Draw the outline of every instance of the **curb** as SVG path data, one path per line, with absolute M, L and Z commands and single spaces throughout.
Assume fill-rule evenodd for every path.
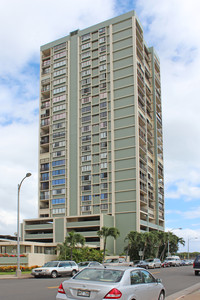
M 187 297 L 187 295 L 196 294 L 194 295 L 199 295 L 199 298 L 197 299 L 200 299 L 200 283 L 198 283 L 194 285 L 178 292 L 173 294 L 166 297 L 165 300 L 171 300 L 186 299 L 185 296 Z
M 0 280 L 3 279 L 25 279 L 32 278 L 34 277 L 28 274 L 26 275 L 22 275 L 19 277 L 18 277 L 15 275 L 0 275 Z

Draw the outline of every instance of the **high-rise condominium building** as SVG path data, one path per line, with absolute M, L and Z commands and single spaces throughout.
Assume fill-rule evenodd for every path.
M 39 170 L 39 219 L 26 220 L 24 224 L 24 239 L 33 241 L 54 242 L 59 242 L 63 241 L 68 232 L 73 230 L 85 236 L 87 244 L 102 246 L 96 232 L 103 226 L 117 227 L 121 233 L 119 238 L 114 243 L 110 238 L 109 249 L 111 253 L 119 253 L 123 251 L 125 236 L 131 231 L 141 232 L 145 231 L 164 230 L 164 196 L 162 122 L 161 103 L 160 68 L 159 59 L 153 48 L 149 48 L 144 40 L 142 27 L 134 11 L 130 12 L 85 29 L 73 31 L 67 36 L 47 44 L 41 47 L 41 80 L 40 101 Z

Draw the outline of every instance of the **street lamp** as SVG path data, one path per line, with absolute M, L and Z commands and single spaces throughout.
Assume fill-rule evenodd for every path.
M 187 257 L 188 255 L 188 261 L 189 259 L 189 241 L 192 239 L 198 239 L 198 237 L 190 238 L 188 236 L 188 253 Z
M 170 255 L 169 248 L 170 244 L 169 246 L 169 232 L 172 232 L 174 230 L 182 230 L 182 228 L 173 228 L 170 230 L 168 230 L 168 257 Z
M 20 197 L 20 189 L 22 184 L 25 179 L 26 178 L 31 176 L 32 175 L 31 173 L 27 173 L 25 177 L 21 180 L 20 184 L 18 184 L 18 188 L 17 205 L 17 266 L 16 275 L 18 278 L 21 274 L 20 265 L 20 239 L 19 235 L 20 229 L 20 219 L 19 215 L 20 215 L 19 211 Z

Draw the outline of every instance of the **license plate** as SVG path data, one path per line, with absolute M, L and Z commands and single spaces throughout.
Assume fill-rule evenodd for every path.
M 80 290 L 77 291 L 77 296 L 88 297 L 90 297 L 90 291 Z

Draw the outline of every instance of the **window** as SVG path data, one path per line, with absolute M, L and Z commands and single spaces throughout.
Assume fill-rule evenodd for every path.
M 82 123 L 83 123 L 87 122 L 91 120 L 91 116 L 84 116 L 86 117 L 82 117 Z
M 53 67 L 54 69 L 62 66 L 66 65 L 66 60 L 61 61 L 56 63 L 54 63 Z
M 90 84 L 91 80 L 90 78 L 86 78 L 88 79 L 83 79 L 81 83 L 82 83 L 82 87 L 84 85 Z
M 85 155 L 87 156 L 82 156 L 81 160 L 82 158 L 82 162 L 87 161 L 91 161 L 91 155 Z
M 66 69 L 64 68 L 65 69 L 61 69 L 57 71 L 55 71 L 53 75 L 54 77 L 59 76 L 65 74 L 66 74 Z
M 83 112 L 81 113 L 86 113 L 91 111 L 91 106 L 84 106 L 81 111 Z
M 50 180 L 49 179 L 49 173 L 44 173 L 42 174 L 41 175 L 41 180 L 44 181 Z
M 101 112 L 100 115 L 100 119 L 108 117 L 107 116 L 107 112 Z
M 100 109 L 106 108 L 107 106 L 107 102 L 101 102 L 100 105 Z
M 56 54 L 53 56 L 54 60 L 61 58 L 66 56 L 66 51 L 61 51 L 63 52 L 60 52 Z
M 107 93 L 105 92 L 101 93 L 100 94 L 100 99 L 108 98 L 107 97 Z
M 102 37 L 99 39 L 99 43 L 104 43 L 106 41 L 106 37 Z
M 101 122 L 100 124 L 100 128 L 106 128 L 107 126 L 107 122 L 105 121 L 106 122 Z
M 81 37 L 81 41 L 84 41 L 90 39 L 90 33 L 86 34 L 82 36 Z
M 53 125 L 53 130 L 59 129 L 65 127 L 65 123 L 63 122 L 59 122 L 61 123 L 57 123 Z
M 101 62 L 105 60 L 106 60 L 106 55 L 103 55 L 99 57 L 99 61 Z
M 65 194 L 65 189 L 53 189 L 52 192 L 53 195 L 61 194 Z
M 53 152 L 53 158 L 63 156 L 65 155 L 65 151 L 63 150 L 61 151 Z
M 91 131 L 91 125 L 86 125 L 88 126 L 83 126 L 81 130 L 82 132 L 86 132 Z
M 61 104 L 63 105 L 60 105 L 53 107 L 53 112 L 55 112 L 61 110 L 66 109 L 66 104 Z
M 82 71 L 82 77 L 86 76 L 91 74 L 91 70 L 89 68 L 88 70 Z
M 107 210 L 108 208 L 108 204 L 101 204 L 100 207 L 101 210 Z
M 84 185 L 86 186 L 82 186 L 82 191 L 86 191 L 91 190 L 91 185 Z
M 60 138 L 65 136 L 65 132 L 63 131 L 59 132 L 57 132 L 53 133 L 53 139 Z
M 82 172 L 89 171 L 91 171 L 91 165 L 84 165 L 86 166 L 82 166 L 81 170 L 82 168 Z
M 101 83 L 100 86 L 100 90 L 107 88 L 106 87 L 106 83 L 104 82 L 105 83 Z
M 101 183 L 101 189 L 107 189 L 108 185 L 107 183 Z
M 106 193 L 102 193 L 101 196 L 102 201 L 103 199 L 107 199 L 108 198 L 108 194 Z
M 141 270 L 142 275 L 144 283 L 150 283 L 155 282 L 155 279 L 154 278 L 149 272 Z
M 65 165 L 65 160 L 56 160 L 58 161 L 53 161 L 52 164 L 53 168 L 55 166 Z
M 105 173 L 101 173 L 101 178 L 104 179 L 102 178 L 107 178 L 108 177 L 107 172 Z
M 64 48 L 66 47 L 66 43 L 65 42 L 63 43 L 58 45 L 54 47 L 54 52 Z
M 89 41 L 88 43 L 84 44 L 81 46 L 81 50 L 84 50 L 90 48 L 91 44 Z
M 82 176 L 82 181 L 90 181 L 91 179 L 91 175 L 86 175 Z
M 82 91 L 82 95 L 87 94 L 91 92 L 91 88 L 89 87 L 85 88 L 83 88 Z
M 91 102 L 92 97 L 84 97 L 86 98 L 82 98 L 82 101 L 81 99 L 82 104 L 84 104 L 90 102 Z
M 99 34 L 101 34 L 105 33 L 105 27 L 99 29 Z
M 49 163 L 44 163 L 46 164 L 41 164 L 40 169 L 41 171 L 45 171 L 49 170 Z
M 82 52 L 81 57 L 82 59 L 87 58 L 91 56 L 90 51 L 88 51 L 83 53 Z
M 53 90 L 53 94 L 56 95 L 54 94 L 60 93 L 66 91 L 66 86 L 62 86 L 62 87 L 57 88 Z
M 52 185 L 56 185 L 65 184 L 65 179 L 60 179 L 56 180 L 52 180 Z
M 100 144 L 101 148 L 107 148 L 107 142 L 101 142 Z
M 107 132 L 101 132 L 100 134 L 100 138 L 103 139 L 103 138 L 107 138 Z
M 61 114 L 53 115 L 53 121 L 59 120 L 66 117 L 66 114 L 64 113 Z
M 141 271 L 133 271 L 130 273 L 131 285 L 138 284 L 139 284 L 143 283 L 142 276 L 140 272 Z
M 52 209 L 52 214 L 61 214 L 65 213 L 65 208 L 55 208 L 57 209 Z
M 89 61 L 85 61 L 81 63 L 81 67 L 83 68 L 91 65 L 91 60 L 87 60 Z
M 91 209 L 91 205 L 87 206 L 82 206 L 81 209 L 82 212 L 86 211 L 90 211 Z
M 53 81 L 53 85 L 55 86 L 56 85 L 61 84 L 66 82 L 66 77 L 63 77 L 59 79 Z
M 66 95 L 62 95 L 60 96 L 54 97 L 53 99 L 53 103 L 55 103 L 66 100 Z
M 99 47 L 99 51 L 100 53 L 106 51 L 106 45 Z
M 84 195 L 86 196 L 82 196 L 82 199 L 81 197 L 82 201 L 91 201 L 91 195 Z
M 65 141 L 59 141 L 61 142 L 57 142 L 53 143 L 53 148 L 61 147 L 65 146 Z
M 89 141 L 91 140 L 91 135 L 86 135 L 88 136 L 82 136 L 82 142 Z
M 53 176 L 60 175 L 64 175 L 65 173 L 65 169 L 61 169 L 53 171 L 52 170 L 52 174 Z
M 91 146 L 89 145 L 84 145 L 86 146 L 82 146 L 82 150 L 83 152 L 86 151 L 90 151 L 91 150 Z
M 99 70 L 101 71 L 106 70 L 106 64 L 103 64 L 99 66 Z
M 100 167 L 103 168 L 107 168 L 107 162 L 103 162 L 105 163 L 101 163 Z
M 100 79 L 101 80 L 107 79 L 106 78 L 106 73 L 102 73 L 102 75 L 101 73 L 99 77 Z
M 101 159 L 107 158 L 107 152 L 105 152 L 103 153 L 100 154 Z

